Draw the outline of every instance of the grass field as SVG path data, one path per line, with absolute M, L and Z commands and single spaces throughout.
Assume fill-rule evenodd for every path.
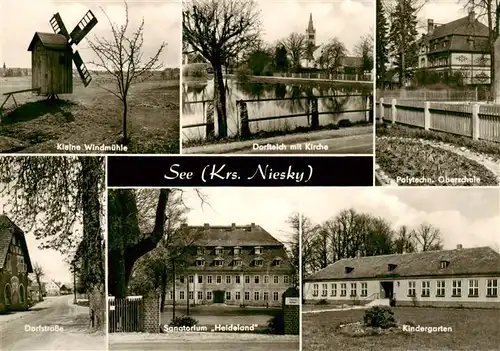
M 65 152 L 57 148 L 58 143 L 83 146 L 84 145 L 109 146 L 121 143 L 122 121 L 122 104 L 115 96 L 93 83 L 86 88 L 80 85 L 75 85 L 73 94 L 59 96 L 61 100 L 49 103 L 42 97 L 26 94 L 19 94 L 16 98 L 20 106 L 15 110 L 11 99 L 7 106 L 0 127 L 0 139 L 15 141 L 15 149 L 7 150 L 5 146 L 11 143 L 3 143 L 4 147 L 0 152 L 46 153 Z M 132 87 L 128 99 L 128 132 L 130 140 L 127 153 L 179 153 L 179 81 L 144 81 Z M 113 88 L 112 84 L 106 84 L 106 88 Z M 78 152 L 90 152 L 84 149 Z
M 394 314 L 399 323 L 404 324 L 411 322 L 417 325 L 435 327 L 452 327 L 452 332 L 444 333 L 425 333 L 419 332 L 400 334 L 353 337 L 341 334 L 336 331 L 338 324 L 362 321 L 364 310 L 352 310 L 311 314 L 304 314 L 302 327 L 303 333 L 303 351 L 334 350 L 350 351 L 373 350 L 454 350 L 497 350 L 500 343 L 500 310 L 475 309 L 425 308 L 393 308 Z

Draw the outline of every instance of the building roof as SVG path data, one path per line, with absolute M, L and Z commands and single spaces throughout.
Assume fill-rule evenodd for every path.
M 488 37 L 488 27 L 476 19 L 471 24 L 469 20 L 469 15 L 464 17 L 448 23 L 436 26 L 430 36 L 431 40 L 451 35 L 474 36 L 483 36 Z
M 308 24 L 308 28 L 307 30 L 309 33 L 314 32 L 314 28 L 313 24 L 312 13 L 310 13 L 310 16 Z
M 363 65 L 363 58 L 361 57 L 346 56 L 341 59 L 342 66 L 349 67 L 362 67 Z
M 24 254 L 24 258 L 27 268 L 28 273 L 32 273 L 33 271 L 28 249 L 23 231 L 16 225 L 5 215 L 0 215 L 0 268 L 1 270 L 4 266 L 9 248 L 13 236 L 16 235 L 21 239 L 21 243 Z
M 253 223 L 252 225 L 237 226 L 234 224 L 230 226 L 210 226 L 208 223 L 203 226 L 186 226 L 190 230 L 200 230 L 200 235 L 195 244 L 201 246 L 218 246 L 223 247 L 246 246 L 283 246 L 283 244 L 275 238 L 268 232 L 260 226 Z
M 338 261 L 310 276 L 307 280 L 312 281 L 387 278 L 440 276 L 500 274 L 500 254 L 489 247 L 472 248 L 402 254 L 386 255 L 344 259 Z M 441 268 L 441 261 L 449 262 L 446 268 Z M 392 271 L 388 269 L 389 264 L 397 266 Z M 346 267 L 351 267 L 351 271 L 347 273 Z
M 63 34 L 59 34 L 36 32 L 27 50 L 32 52 L 35 44 L 39 40 L 43 46 L 49 49 L 65 51 L 70 49 L 67 38 Z

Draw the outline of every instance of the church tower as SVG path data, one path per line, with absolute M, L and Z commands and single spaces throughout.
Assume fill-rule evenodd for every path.
M 312 44 L 312 46 L 315 46 L 316 44 L 316 30 L 314 27 L 312 17 L 312 13 L 310 13 L 310 16 L 308 26 L 306 30 L 306 35 L 308 43 Z

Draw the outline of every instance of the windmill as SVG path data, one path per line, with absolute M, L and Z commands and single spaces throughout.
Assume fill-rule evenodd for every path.
M 38 93 L 57 98 L 57 94 L 68 94 L 73 92 L 73 76 L 72 63 L 74 63 L 84 86 L 87 87 L 90 83 L 92 79 L 78 51 L 73 52 L 72 45 L 78 45 L 83 39 L 98 22 L 92 11 L 89 10 L 76 26 L 69 35 L 59 13 L 56 13 L 49 22 L 55 34 L 49 33 L 36 32 L 27 50 L 32 52 L 32 90 L 38 90 Z

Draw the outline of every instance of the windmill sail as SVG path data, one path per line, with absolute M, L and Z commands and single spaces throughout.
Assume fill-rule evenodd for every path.
M 86 35 L 98 22 L 92 11 L 89 10 L 86 14 L 73 30 L 70 35 L 71 39 L 71 44 L 78 44 Z
M 86 88 L 90 83 L 92 79 L 89 72 L 86 67 L 78 51 L 76 51 L 73 55 L 73 60 L 80 76 L 83 83 Z
M 69 35 L 67 30 L 63 22 L 59 13 L 55 13 L 49 23 L 54 31 L 54 33 L 63 35 L 68 39 L 69 39 Z

